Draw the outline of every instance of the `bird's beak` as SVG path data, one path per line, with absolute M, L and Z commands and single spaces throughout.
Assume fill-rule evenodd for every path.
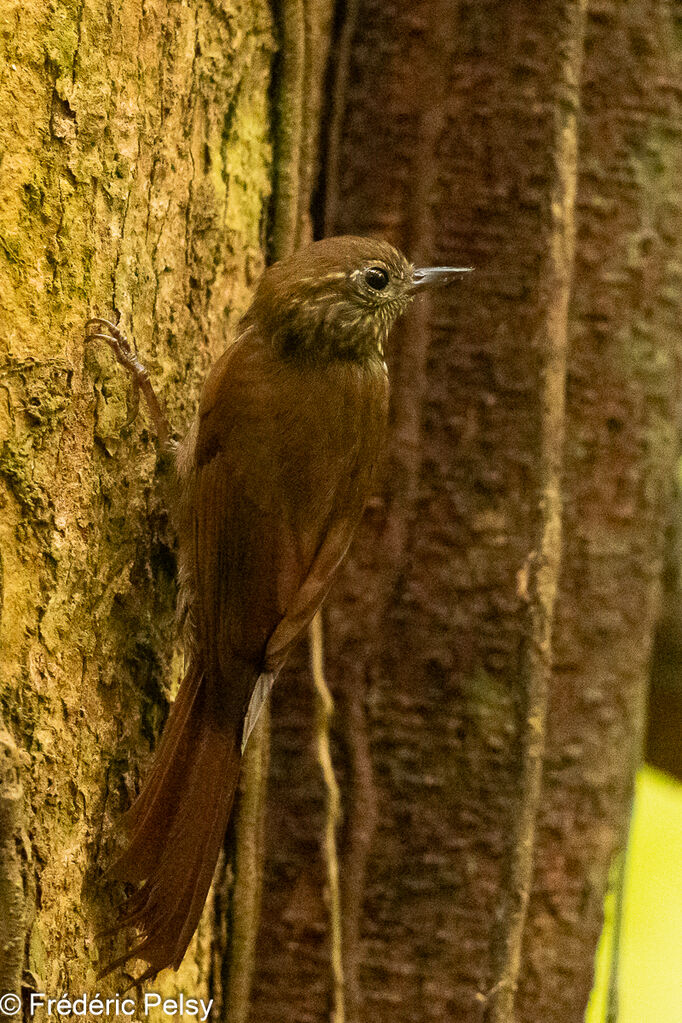
M 416 290 L 424 288 L 445 285 L 463 279 L 465 275 L 473 271 L 474 267 L 427 267 L 425 268 L 418 268 L 413 272 L 411 290 Z

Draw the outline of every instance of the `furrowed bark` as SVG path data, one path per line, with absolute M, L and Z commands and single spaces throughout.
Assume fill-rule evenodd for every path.
M 0 721 L 0 934 L 2 954 L 0 958 L 0 988 L 3 993 L 20 993 L 23 980 L 22 974 L 26 928 L 26 901 L 25 892 L 28 866 L 23 846 L 25 842 L 24 794 L 21 779 L 20 755 L 12 738 Z
M 587 0 L 566 4 L 560 28 L 554 105 L 553 180 L 549 203 L 550 215 L 540 287 L 545 306 L 538 338 L 541 362 L 539 399 L 541 412 L 537 502 L 540 516 L 536 548 L 530 552 L 518 576 L 519 595 L 528 605 L 527 641 L 522 645 L 520 684 L 518 807 L 508 858 L 508 872 L 502 888 L 498 916 L 500 922 L 493 946 L 493 985 L 487 997 L 485 1023 L 512 1023 L 516 1018 L 515 1000 L 521 968 L 526 916 L 535 867 L 537 822 L 540 817 L 548 708 L 553 662 L 553 627 L 561 559 L 563 502 L 562 485 L 569 309 L 574 268 L 575 204 L 578 176 L 580 88 Z
M 680 138 L 679 49 L 671 3 L 579 4 L 562 0 L 542 6 L 427 2 L 414 6 L 361 0 L 342 38 L 349 62 L 335 76 L 325 229 L 382 235 L 428 263 L 473 263 L 472 280 L 438 295 L 395 335 L 389 357 L 393 388 L 392 435 L 382 484 L 325 611 L 327 676 L 339 709 L 333 733 L 344 814 L 341 867 L 347 1019 L 389 1016 L 394 1023 L 500 1018 L 513 1000 L 517 1023 L 582 1021 L 591 981 L 609 866 L 621 843 L 640 738 L 649 656 L 658 611 L 663 531 L 670 517 L 678 375 Z M 273 774 L 279 781 L 266 879 L 268 891 L 252 1018 L 326 1021 L 331 1003 L 326 914 L 314 855 L 324 826 L 323 800 L 309 743 L 310 711 L 293 683 L 274 695 L 283 728 L 273 748 Z M 579 117 L 577 74 L 583 17 L 586 41 Z M 544 741 L 534 727 L 546 716 Z

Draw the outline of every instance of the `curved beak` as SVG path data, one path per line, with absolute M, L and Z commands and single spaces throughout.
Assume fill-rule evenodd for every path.
M 428 267 L 424 268 L 417 268 L 413 274 L 411 291 L 427 287 L 433 287 L 447 284 L 463 279 L 465 275 L 473 271 L 474 267 Z

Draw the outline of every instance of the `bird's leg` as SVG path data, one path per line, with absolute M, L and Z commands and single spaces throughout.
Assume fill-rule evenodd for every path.
M 85 337 L 86 343 L 95 339 L 104 340 L 111 348 L 120 364 L 129 372 L 133 385 L 133 410 L 125 425 L 129 425 L 136 418 L 139 408 L 139 393 L 143 394 L 156 431 L 158 444 L 163 453 L 170 451 L 172 446 L 170 425 L 161 407 L 151 382 L 150 375 L 147 369 L 139 360 L 134 339 L 132 349 L 125 334 L 119 327 L 107 320 L 97 317 L 87 321 L 85 325 Z

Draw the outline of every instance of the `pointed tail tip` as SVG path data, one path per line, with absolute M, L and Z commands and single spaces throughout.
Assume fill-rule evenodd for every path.
M 138 830 L 131 837 L 129 849 L 144 847 L 146 842 L 156 843 L 157 854 L 152 858 L 142 885 L 129 896 L 123 906 L 123 913 L 114 931 L 133 926 L 139 929 L 143 938 L 127 952 L 106 965 L 105 973 L 110 973 L 136 958 L 144 960 L 149 968 L 133 983 L 141 983 L 168 967 L 178 968 L 199 923 L 229 821 L 238 780 L 241 760 L 237 747 L 238 735 L 217 730 L 200 718 L 190 737 L 191 754 L 185 762 L 186 771 L 183 785 L 174 789 L 175 811 L 163 832 L 162 843 L 154 812 L 143 819 Z M 140 873 L 133 867 L 132 876 L 122 879 L 136 883 Z M 126 864 L 125 853 L 119 863 Z

